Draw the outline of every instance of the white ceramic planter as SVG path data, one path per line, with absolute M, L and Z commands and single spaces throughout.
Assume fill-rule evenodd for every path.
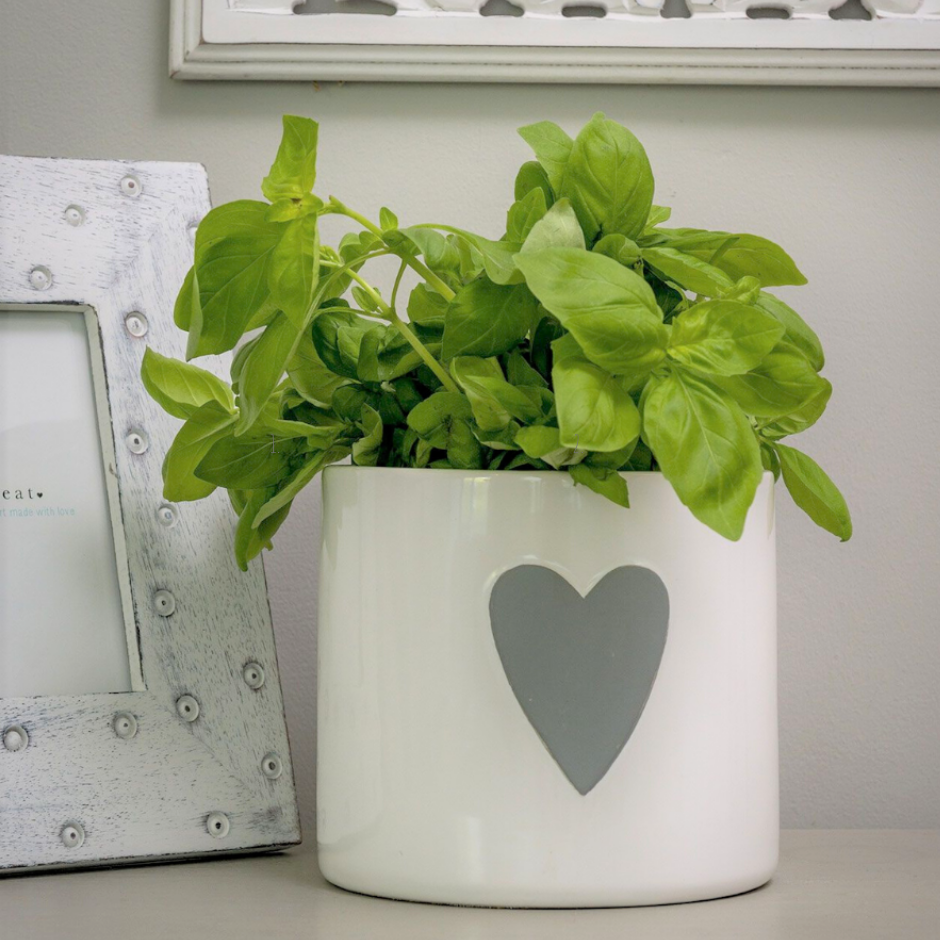
M 773 479 L 766 473 L 740 541 L 729 543 L 695 520 L 657 473 L 627 473 L 632 508 L 624 511 L 557 472 L 491 472 L 335 467 L 325 471 L 319 646 L 318 841 L 324 877 L 343 888 L 400 899 L 493 906 L 584 907 L 680 902 L 735 894 L 767 882 L 776 866 L 779 832 L 776 701 L 776 610 Z M 544 643 L 534 638 L 533 616 L 544 622 Z M 628 592 L 641 581 L 652 593 L 632 598 Z M 617 752 L 616 729 L 629 737 Z M 668 630 L 661 620 L 668 594 Z

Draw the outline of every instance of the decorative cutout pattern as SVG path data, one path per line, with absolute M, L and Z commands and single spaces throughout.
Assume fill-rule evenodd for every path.
M 764 0 L 686 0 L 692 15 L 704 15 L 726 19 L 740 19 L 748 16 L 749 11 L 772 8 L 787 11 L 789 20 L 829 18 L 832 11 L 843 6 L 846 0 L 775 0 L 769 3 Z M 575 0 L 513 0 L 526 15 L 536 17 L 558 17 L 571 8 L 588 6 L 602 10 L 609 16 L 619 18 L 660 16 L 665 0 L 592 0 L 588 5 Z M 390 6 L 403 13 L 435 16 L 480 13 L 488 0 L 383 0 Z M 917 16 L 922 18 L 940 17 L 940 0 L 859 0 L 873 19 Z M 292 15 L 304 0 L 229 0 L 230 9 L 235 12 Z M 358 0 L 338 0 L 338 6 L 355 4 Z

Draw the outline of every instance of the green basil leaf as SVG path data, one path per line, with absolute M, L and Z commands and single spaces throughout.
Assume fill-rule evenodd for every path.
M 299 344 L 301 335 L 292 320 L 282 313 L 252 342 L 250 351 L 241 362 L 237 378 L 239 417 L 235 432 L 236 437 L 246 433 L 259 417 L 282 377 Z
M 674 282 L 684 289 L 710 297 L 716 297 L 734 288 L 734 281 L 719 268 L 711 265 L 690 254 L 672 248 L 658 247 L 642 249 L 643 260 L 665 280 Z
M 523 285 L 509 287 L 497 285 L 484 277 L 461 287 L 446 309 L 442 354 L 445 361 L 460 355 L 494 356 L 509 351 L 525 337 L 537 316 L 538 305 L 530 291 Z
M 269 518 L 290 505 L 292 501 L 304 488 L 325 466 L 343 459 L 351 453 L 348 447 L 338 447 L 312 453 L 307 456 L 303 465 L 292 474 L 290 478 L 282 483 L 276 494 L 263 503 L 252 520 L 252 527 L 256 528 Z
M 300 199 L 312 191 L 316 178 L 316 163 L 318 136 L 318 124 L 312 119 L 284 114 L 282 139 L 275 160 L 261 186 L 264 197 L 273 202 L 284 197 Z
M 636 439 L 619 450 L 605 453 L 593 452 L 587 455 L 585 462 L 592 466 L 611 470 L 630 469 L 629 462 L 642 444 L 640 439 Z
M 658 307 L 663 311 L 664 318 L 668 323 L 678 313 L 689 305 L 688 299 L 683 291 L 674 285 L 666 282 L 659 278 L 651 269 L 647 268 L 645 272 L 645 278 L 653 292 Z
M 382 239 L 372 231 L 349 232 L 341 238 L 339 245 L 339 255 L 345 264 L 351 264 L 362 258 L 380 246 Z M 395 233 L 385 233 L 390 236 Z
M 457 253 L 459 260 L 458 268 L 451 278 L 452 286 L 456 286 L 461 283 L 466 283 L 479 277 L 486 270 L 482 254 L 467 240 L 454 234 L 448 234 L 447 239 L 448 243 Z
M 357 373 L 360 380 L 368 382 L 382 382 L 401 377 L 417 368 L 423 360 L 397 328 L 381 325 L 372 326 L 363 336 L 359 350 Z M 425 344 L 432 355 L 440 353 L 440 345 L 435 343 Z
M 351 289 L 352 296 L 358 308 L 367 313 L 374 312 L 379 309 L 379 304 L 373 295 L 367 292 L 360 285 L 353 285 Z
M 671 218 L 671 208 L 652 205 L 644 231 L 648 232 Z
M 747 514 L 761 479 L 762 469 L 758 443 L 746 416 L 730 398 L 692 374 L 676 372 L 664 378 L 653 378 L 643 400 L 643 435 L 663 473 L 681 500 L 699 520 L 726 538 L 736 541 L 742 534 Z
M 523 252 L 532 252 L 552 247 L 585 249 L 584 236 L 576 215 L 568 199 L 560 199 L 533 225 L 525 238 L 521 250 Z
M 267 203 L 256 200 L 236 200 L 213 208 L 203 218 L 198 225 L 195 238 L 194 258 L 197 269 L 207 252 L 218 242 L 229 239 L 252 239 L 261 232 L 269 233 L 273 238 L 279 238 L 282 228 L 267 221 L 266 215 L 270 207 Z
M 506 362 L 506 377 L 511 384 L 517 386 L 541 387 L 547 388 L 548 384 L 541 374 L 529 364 L 520 350 L 516 349 L 511 353 Z
M 605 255 L 625 266 L 631 266 L 641 258 L 641 252 L 639 247 L 634 241 L 619 233 L 614 233 L 603 237 L 594 244 L 592 251 Z
M 658 233 L 664 236 L 667 245 L 693 255 L 720 268 L 735 281 L 745 276 L 754 276 L 766 287 L 788 285 L 802 285 L 807 283 L 805 276 L 800 272 L 792 258 L 779 246 L 767 239 L 749 234 L 736 234 L 684 228 L 680 229 L 657 229 Z
M 604 452 L 616 451 L 626 446 L 638 437 L 640 430 L 640 416 L 622 378 L 616 377 L 583 356 L 571 355 L 562 358 L 556 357 L 552 372 L 561 444 L 567 447 Z
M 480 253 L 487 276 L 495 283 L 501 285 L 520 284 L 523 278 L 514 261 L 514 256 L 521 250 L 521 244 L 514 242 L 493 241 L 463 230 L 447 227 L 446 229 L 461 238 Z
M 368 331 L 374 328 L 374 324 L 350 311 L 336 310 L 316 315 L 312 325 L 312 339 L 318 355 L 330 371 L 346 378 L 357 379 L 360 348 L 363 338 Z
M 729 290 L 725 291 L 721 294 L 721 299 L 732 300 L 736 300 L 742 303 L 753 305 L 756 303 L 761 293 L 759 280 L 752 276 L 745 276 L 738 280 Z
M 528 161 L 521 166 L 516 177 L 514 187 L 514 197 L 516 201 L 522 200 L 533 190 L 538 189 L 542 191 L 546 207 L 550 207 L 554 201 L 554 194 L 546 172 L 537 161 Z
M 786 327 L 785 338 L 802 352 L 816 371 L 821 371 L 825 363 L 823 349 L 819 338 L 798 313 L 773 295 L 762 290 L 755 302 L 761 309 L 773 316 Z
M 760 450 L 762 465 L 765 471 L 773 472 L 775 481 L 779 480 L 781 473 L 781 469 L 779 459 L 771 444 L 761 440 L 760 445 Z
M 785 330 L 778 321 L 758 308 L 734 301 L 714 300 L 693 305 L 674 319 L 668 349 L 669 356 L 684 365 L 709 374 L 730 375 L 745 373 L 756 367 L 771 351 L 782 337 Z
M 819 376 L 799 349 L 785 340 L 781 340 L 765 358 L 751 371 L 743 375 L 725 376 L 713 376 L 712 381 L 732 397 L 747 414 L 760 418 L 774 419 L 797 412 L 824 389 L 826 380 Z
M 559 193 L 561 182 L 575 142 L 557 125 L 549 121 L 543 121 L 520 128 L 518 132 L 533 150 L 539 163 L 545 172 L 548 181 L 555 194 Z
M 421 390 L 412 378 L 401 378 L 392 380 L 388 383 L 395 397 L 404 413 L 408 412 L 425 399 L 426 393 Z
M 379 456 L 383 440 L 383 423 L 379 413 L 368 405 L 362 407 L 361 419 L 358 423 L 363 436 L 352 444 L 352 453 L 353 463 L 362 466 L 376 466 L 379 460 Z
M 603 496 L 612 502 L 625 508 L 629 508 L 629 501 L 627 484 L 625 478 L 616 471 L 582 463 L 568 467 L 568 472 L 576 484 L 584 485 L 593 491 Z
M 653 454 L 641 438 L 637 443 L 635 448 L 628 459 L 625 464 L 621 465 L 621 469 L 647 472 L 653 470 Z
M 825 379 L 820 377 L 819 391 L 801 406 L 791 413 L 764 424 L 760 428 L 761 436 L 769 441 L 775 441 L 788 436 L 800 433 L 815 424 L 825 411 L 832 393 L 832 385 Z
M 523 242 L 526 238 L 534 225 L 545 215 L 548 207 L 544 191 L 540 188 L 534 188 L 511 206 L 507 214 L 507 230 L 506 241 Z
M 270 206 L 266 213 L 266 220 L 274 222 L 282 222 L 294 220 L 317 214 L 324 208 L 323 201 L 309 192 L 300 198 L 280 197 Z
M 472 422 L 471 428 L 480 443 L 489 448 L 501 451 L 518 451 L 519 447 L 514 438 L 520 428 L 520 424 L 512 419 L 505 427 L 485 429 L 480 428 L 476 421 Z
M 269 285 L 272 299 L 277 306 L 290 320 L 298 331 L 304 329 L 312 313 L 311 307 L 319 275 L 319 247 L 316 216 L 310 215 L 287 223 L 280 241 L 272 253 L 268 271 Z
M 162 408 L 174 417 L 188 419 L 206 402 L 217 401 L 229 414 L 234 411 L 232 392 L 228 385 L 216 376 L 200 368 L 161 355 L 148 347 L 145 351 L 141 368 L 141 378 L 148 393 Z
M 180 429 L 167 453 L 163 466 L 164 498 L 173 502 L 198 500 L 211 494 L 216 488 L 214 484 L 196 477 L 195 470 L 214 443 L 231 433 L 236 417 L 218 402 L 213 400 L 202 405 L 191 415 Z
M 667 334 L 652 291 L 641 277 L 606 256 L 576 249 L 552 248 L 529 254 L 517 254 L 517 261 L 531 291 L 574 337 L 590 361 L 617 375 L 644 375 L 661 362 L 665 354 Z
M 552 354 L 553 362 L 556 364 L 567 358 L 574 356 L 579 357 L 586 357 L 575 336 L 569 333 L 565 333 L 552 343 Z
M 287 372 L 294 389 L 308 402 L 323 407 L 329 407 L 336 389 L 348 383 L 349 379 L 331 372 L 319 357 L 312 339 L 310 330 L 305 330 L 302 335 L 292 357 L 287 364 Z
M 569 197 L 588 241 L 593 241 L 598 234 L 620 233 L 633 240 L 644 230 L 652 204 L 654 181 L 648 158 L 638 139 L 624 127 L 597 113 L 580 132 L 571 149 L 558 185 L 552 184 L 558 197 Z
M 461 259 L 455 244 L 433 228 L 421 226 L 414 226 L 400 230 L 400 235 L 404 236 L 424 258 L 429 268 L 436 273 L 453 271 L 459 268 Z M 394 248 L 395 242 L 391 232 L 385 232 L 384 237 L 389 246 Z
M 558 428 L 543 426 L 521 427 L 515 434 L 515 441 L 529 457 L 540 459 L 555 469 L 580 463 L 587 455 L 588 451 L 562 445 Z
M 237 348 L 232 358 L 230 366 L 231 388 L 233 392 L 237 395 L 238 389 L 238 380 L 245 361 L 260 339 L 260 334 L 244 342 Z
M 393 427 L 399 426 L 405 422 L 405 411 L 394 392 L 389 382 L 383 382 L 377 398 L 374 404 L 370 403 L 370 406 L 375 408 L 379 414 L 381 419 L 386 426 Z
M 452 423 L 446 450 L 448 462 L 456 469 L 480 469 L 482 465 L 482 448 L 467 422 L 462 420 L 457 420 Z
M 234 548 L 236 561 L 241 571 L 247 571 L 250 561 L 259 555 L 264 548 L 270 550 L 272 546 L 271 539 L 289 514 L 290 503 L 286 504 L 270 515 L 256 527 L 253 524 L 258 512 L 268 498 L 269 490 L 261 489 L 250 493 L 240 514 L 235 533 Z
M 505 429 L 513 418 L 526 422 L 537 422 L 543 418 L 539 400 L 534 394 L 527 394 L 527 390 L 515 387 L 505 380 L 497 359 L 465 356 L 453 358 L 450 364 L 452 376 L 464 391 L 470 403 L 474 418 L 482 431 L 487 432 Z M 531 390 L 536 392 L 545 390 Z
M 407 419 L 408 426 L 417 433 L 419 437 L 439 449 L 445 449 L 449 446 L 451 428 L 454 422 L 470 420 L 472 413 L 470 403 L 464 395 L 452 392 L 438 391 L 414 407 L 409 413 Z
M 542 317 L 533 332 L 532 337 L 530 358 L 534 368 L 547 380 L 550 375 L 552 352 L 552 343 L 566 334 L 562 326 L 555 317 L 548 315 Z
M 409 321 L 424 327 L 443 330 L 445 325 L 445 318 L 448 302 L 443 296 L 431 290 L 424 284 L 418 284 L 410 294 L 407 309 Z
M 274 485 L 287 476 L 290 457 L 298 451 L 295 442 L 267 438 L 226 436 L 214 442 L 196 467 L 195 474 L 202 480 L 228 488 L 257 489 Z
M 374 406 L 378 406 L 378 396 L 359 385 L 347 385 L 339 388 L 334 392 L 331 404 L 331 410 L 337 417 L 346 422 L 354 423 L 359 420 L 363 406 L 367 403 Z
M 852 528 L 850 513 L 844 498 L 833 482 L 814 460 L 796 449 L 778 443 L 773 446 L 780 460 L 784 482 L 794 501 L 816 524 L 845 541 L 851 538 Z
M 284 224 L 265 221 L 266 203 L 244 201 L 215 208 L 205 218 L 197 231 L 196 258 L 194 282 L 198 289 L 198 302 L 192 303 L 187 357 L 226 352 L 234 347 L 245 331 L 250 320 L 264 305 L 270 294 L 268 271 L 273 253 L 283 234 Z M 226 233 L 217 237 L 211 233 L 218 231 Z
M 188 332 L 191 327 L 194 308 L 198 307 L 199 300 L 198 287 L 195 281 L 195 267 L 191 266 L 186 275 L 175 302 L 173 318 L 176 326 L 180 329 Z
M 508 470 L 524 469 L 543 470 L 551 469 L 548 465 L 539 459 L 531 458 L 527 455 L 523 453 L 516 453 L 501 469 Z

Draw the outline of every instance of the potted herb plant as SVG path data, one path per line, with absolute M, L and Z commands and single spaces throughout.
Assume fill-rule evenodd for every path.
M 768 880 L 776 865 L 778 833 L 773 483 L 778 476 L 813 521 L 845 541 L 852 534 L 849 513 L 836 487 L 812 459 L 782 440 L 816 423 L 831 395 L 819 339 L 801 317 L 767 289 L 806 282 L 791 258 L 774 243 L 752 235 L 667 226 L 670 210 L 653 204 L 653 177 L 644 148 L 628 130 L 598 113 L 574 139 L 549 121 L 520 130 L 536 156 L 519 170 L 503 236 L 493 240 L 444 223 L 402 225 L 388 208 L 372 221 L 337 199 L 314 196 L 317 124 L 285 116 L 283 139 L 259 200 L 236 201 L 211 210 L 197 229 L 194 261 L 174 310 L 191 358 L 234 351 L 230 380 L 148 349 L 141 370 L 149 394 L 184 422 L 165 459 L 165 497 L 174 502 L 201 499 L 224 487 L 236 512 L 235 558 L 244 569 L 271 541 L 297 494 L 325 468 L 319 635 L 318 835 L 322 872 L 337 885 L 396 898 L 516 906 L 594 906 L 693 900 L 744 891 Z M 353 228 L 333 247 L 320 239 L 323 217 L 343 216 Z M 380 257 L 396 265 L 382 290 L 370 273 Z

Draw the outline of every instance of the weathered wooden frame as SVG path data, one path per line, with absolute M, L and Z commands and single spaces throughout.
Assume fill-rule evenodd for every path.
M 112 512 L 118 568 L 124 588 L 132 642 L 139 652 L 139 670 L 131 653 L 132 693 L 0 699 L 0 732 L 22 728 L 29 744 L 14 751 L 0 744 L 0 872 L 110 864 L 276 849 L 300 842 L 299 822 L 264 572 L 259 560 L 244 574 L 238 571 L 230 548 L 234 518 L 223 493 L 177 507 L 162 500 L 161 461 L 179 425 L 148 398 L 138 376 L 145 345 L 182 357 L 185 338 L 171 321 L 175 294 L 191 261 L 194 227 L 210 207 L 205 169 L 193 164 L 0 157 L 0 304 L 11 307 L 79 305 L 100 334 L 100 347 L 91 342 L 93 364 L 100 351 L 96 389 Z M 225 363 L 217 357 L 206 368 L 221 373 Z
M 478 15 L 484 0 L 385 0 L 398 9 L 394 16 L 326 14 L 310 16 L 290 15 L 301 0 L 171 0 L 169 72 L 179 79 L 584 83 L 940 86 L 940 0 L 862 0 L 875 13 L 872 21 L 829 18 L 829 8 L 839 7 L 843 0 L 689 0 L 691 19 L 659 17 L 663 0 L 513 0 L 526 14 L 516 17 Z M 753 6 L 792 9 L 793 20 L 749 19 L 745 12 Z M 610 12 L 604 19 L 563 16 L 565 6 L 605 6 Z

